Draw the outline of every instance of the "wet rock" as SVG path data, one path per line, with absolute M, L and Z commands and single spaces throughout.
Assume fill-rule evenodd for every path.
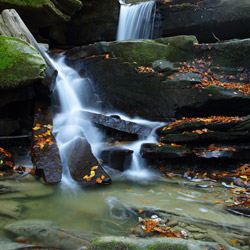
M 36 105 L 34 119 L 34 126 L 32 142 L 32 161 L 35 167 L 37 175 L 41 175 L 44 179 L 46 183 L 53 184 L 59 183 L 61 181 L 62 173 L 62 166 L 58 148 L 54 137 L 52 133 L 53 122 L 52 119 L 52 114 L 50 106 L 50 102 L 47 100 L 39 100 Z
M 0 238 L 0 248 L 6 250 L 34 250 L 39 249 L 37 248 L 44 250 L 56 250 L 59 248 L 49 248 L 41 246 L 34 246 L 31 244 L 26 244 L 22 243 L 12 242 L 9 240 L 4 238 Z
M 84 137 L 80 137 L 75 139 L 72 146 L 67 150 L 66 154 L 68 161 L 70 171 L 72 178 L 81 184 L 86 185 L 92 185 L 98 183 L 109 184 L 111 183 L 111 179 L 107 173 L 103 169 L 99 164 L 97 160 L 93 154 L 90 145 Z M 94 171 L 92 176 L 91 171 Z
M 90 121 L 96 124 L 101 125 L 106 128 L 114 129 L 115 130 L 125 132 L 131 134 L 135 134 L 141 136 L 147 137 L 151 132 L 152 131 L 152 127 L 138 123 L 129 121 L 123 119 L 118 116 L 106 115 L 96 113 L 86 112 L 82 111 L 81 113 Z
M 0 182 L 0 190 L 1 194 L 0 199 L 10 199 L 17 198 L 40 197 L 47 196 L 53 194 L 54 191 L 53 191 L 52 187 L 44 185 L 44 184 L 37 182 L 25 182 L 7 181 L 4 181 Z
M 193 235 L 194 239 L 198 240 L 202 240 L 204 238 L 204 234 L 195 234 Z
M 56 246 L 60 249 L 65 250 L 71 249 L 76 250 L 89 244 L 89 243 L 93 236 L 89 234 L 83 235 L 80 238 L 78 232 L 68 231 L 61 228 L 52 222 L 48 221 L 38 220 L 22 220 L 17 222 L 11 223 L 5 226 L 5 230 L 13 233 L 19 236 L 22 236 L 39 243 L 46 247 L 50 247 L 52 248 Z
M 129 166 L 132 159 L 132 157 L 133 151 L 122 147 L 109 147 L 101 149 L 101 150 L 99 158 L 101 159 L 102 164 L 107 165 L 112 168 L 118 170 L 123 171 Z
M 9 217 L 17 219 L 20 218 L 21 211 L 21 207 L 20 203 L 16 202 L 17 201 L 4 200 L 0 200 L 0 215 Z
M 250 121 L 250 116 L 244 117 L 221 117 L 221 119 L 216 120 L 216 116 L 214 122 L 212 117 L 202 118 L 195 118 L 191 118 L 185 122 L 168 127 L 168 125 L 158 129 L 157 132 L 159 139 L 161 142 L 196 143 L 203 143 L 230 142 L 234 145 L 236 141 L 237 142 L 249 141 Z M 211 120 L 211 122 L 208 121 Z
M 143 158 L 148 159 L 177 159 L 192 158 L 196 159 L 200 158 L 207 159 L 218 159 L 216 158 L 231 159 L 237 161 L 249 161 L 249 155 L 250 147 L 247 145 L 237 145 L 236 147 L 229 145 L 213 145 L 213 148 L 209 147 L 210 146 L 205 147 L 181 145 L 165 144 L 167 145 L 155 144 L 146 143 L 142 144 L 140 152 Z
M 172 227 L 176 226 L 177 224 L 178 226 L 178 221 L 172 220 L 174 221 L 171 221 L 167 222 L 167 226 Z
M 250 9 L 249 2 L 245 0 L 239 2 L 236 0 L 219 1 L 219 0 L 197 2 L 192 0 L 186 1 L 176 1 L 164 2 L 160 0 L 158 8 L 162 18 L 161 30 L 161 34 L 163 37 L 181 34 L 189 34 L 196 35 L 200 42 L 210 42 L 219 40 L 226 40 L 236 38 L 248 38 L 249 36 L 245 24 L 249 22 L 249 16 L 248 14 Z

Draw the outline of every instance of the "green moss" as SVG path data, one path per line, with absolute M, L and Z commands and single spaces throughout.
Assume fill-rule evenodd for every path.
M 46 64 L 39 52 L 27 43 L 19 39 L 4 36 L 0 36 L 0 88 L 9 88 L 19 86 L 23 84 L 27 83 L 32 80 L 44 77 L 44 71 L 46 68 Z
M 161 59 L 166 60 L 171 62 L 182 61 L 190 56 L 190 53 L 194 43 L 197 42 L 196 38 L 193 36 L 178 36 L 170 38 L 166 39 L 148 40 L 136 40 L 118 41 L 110 43 L 99 43 L 95 46 L 102 48 L 105 51 L 109 52 L 111 56 L 119 58 L 122 62 L 129 62 L 131 63 L 136 62 L 138 66 L 151 66 L 154 61 Z
M 39 7 L 43 5 L 52 2 L 49 0 L 1 0 L 2 3 L 6 3 L 16 5 L 22 6 Z
M 145 249 L 148 250 L 188 250 L 188 248 L 186 247 L 181 246 L 177 245 L 175 245 L 164 243 L 158 243 L 156 244 L 150 245 Z
M 96 240 L 92 242 L 87 249 L 90 250 L 123 250 L 137 250 L 137 247 L 133 246 L 134 245 L 127 244 L 120 242 L 113 241 L 111 242 L 100 242 Z

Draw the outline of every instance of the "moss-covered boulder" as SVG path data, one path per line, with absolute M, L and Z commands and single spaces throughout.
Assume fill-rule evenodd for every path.
M 159 13 L 160 13 L 162 18 L 161 29 L 161 37 L 183 34 L 196 35 L 200 42 L 214 42 L 219 40 L 225 40 L 237 38 L 249 38 L 249 32 L 247 25 L 250 20 L 249 12 L 250 10 L 250 4 L 248 0 L 216 0 L 208 1 L 186 0 L 173 0 L 167 1 L 161 0 L 157 0 Z
M 0 89 L 6 89 L 18 87 L 31 83 L 35 80 L 40 79 L 44 77 L 44 71 L 46 68 L 46 64 L 43 58 L 38 51 L 31 46 L 27 43 L 19 39 L 4 36 L 0 36 Z

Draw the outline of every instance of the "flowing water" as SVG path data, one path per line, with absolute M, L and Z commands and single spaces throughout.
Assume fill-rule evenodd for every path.
M 153 37 L 154 26 L 156 9 L 155 3 L 154 1 L 144 2 L 137 4 L 126 4 L 121 1 L 120 10 L 119 23 L 118 25 L 117 40 L 138 39 L 152 39 Z
M 224 240 L 236 240 L 229 234 L 235 226 L 238 231 L 238 235 L 242 234 L 241 229 L 250 231 L 250 218 L 238 216 L 225 211 L 222 204 L 219 204 L 215 201 L 226 201 L 232 197 L 231 189 L 210 180 L 204 180 L 199 183 L 189 179 L 178 176 L 166 179 L 155 173 L 146 169 L 145 164 L 139 154 L 140 146 L 143 142 L 155 142 L 154 132 L 147 138 L 130 144 L 125 147 L 134 150 L 133 159 L 128 170 L 123 173 L 106 168 L 112 179 L 112 185 L 80 189 L 71 178 L 65 153 L 78 137 L 86 137 L 91 145 L 94 154 L 98 156 L 98 149 L 104 144 L 101 133 L 84 117 L 77 115 L 79 111 L 86 110 L 82 92 L 87 91 L 85 87 L 89 83 L 87 78 L 80 77 L 78 73 L 64 63 L 63 55 L 51 61 L 59 72 L 54 99 L 55 106 L 59 106 L 54 117 L 54 126 L 53 130 L 59 147 L 63 165 L 63 175 L 62 186 L 51 186 L 45 185 L 38 181 L 27 182 L 27 176 L 22 177 L 10 184 L 16 187 L 21 191 L 0 196 L 0 202 L 12 199 L 19 204 L 22 209 L 18 219 L 37 219 L 53 221 L 58 224 L 61 228 L 103 235 L 128 235 L 132 233 L 130 229 L 138 226 L 138 217 L 143 217 L 147 214 L 141 214 L 142 210 L 148 211 L 147 216 L 150 216 L 160 211 L 167 211 L 166 218 L 174 215 L 179 226 L 184 220 L 186 226 L 200 225 L 215 232 L 225 235 Z M 133 38 L 151 38 L 153 23 L 151 18 L 154 14 L 155 6 L 154 0 L 143 4 L 133 5 L 122 5 L 119 25 L 118 40 Z M 0 224 L 1 236 L 6 236 L 2 231 L 4 226 L 15 219 L 2 217 Z M 152 123 L 138 119 L 136 122 L 150 125 L 155 128 L 161 125 L 160 123 Z M 26 167 L 32 164 L 26 160 L 20 159 Z M 123 116 L 119 114 L 122 119 L 130 119 Z

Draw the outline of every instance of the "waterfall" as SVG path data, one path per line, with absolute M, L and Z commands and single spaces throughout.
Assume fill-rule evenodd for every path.
M 97 153 L 98 143 L 101 139 L 101 135 L 83 115 L 79 115 L 79 111 L 86 110 L 83 95 L 89 83 L 87 78 L 83 78 L 72 68 L 67 65 L 64 61 L 64 55 L 60 55 L 55 61 L 49 58 L 51 62 L 58 71 L 58 75 L 56 81 L 56 87 L 53 93 L 53 101 L 57 103 L 60 110 L 54 115 L 53 122 L 53 133 L 55 136 L 59 149 L 63 167 L 62 185 L 73 188 L 77 186 L 76 182 L 72 178 L 69 169 L 67 157 L 67 150 L 74 145 L 77 139 L 85 137 L 91 145 L 92 150 L 95 155 Z
M 148 2 L 144 2 L 137 4 L 126 4 L 121 1 L 118 29 L 117 36 L 117 40 L 138 39 L 153 39 L 154 23 L 156 10 L 156 6 L 154 1 L 150 1 Z

